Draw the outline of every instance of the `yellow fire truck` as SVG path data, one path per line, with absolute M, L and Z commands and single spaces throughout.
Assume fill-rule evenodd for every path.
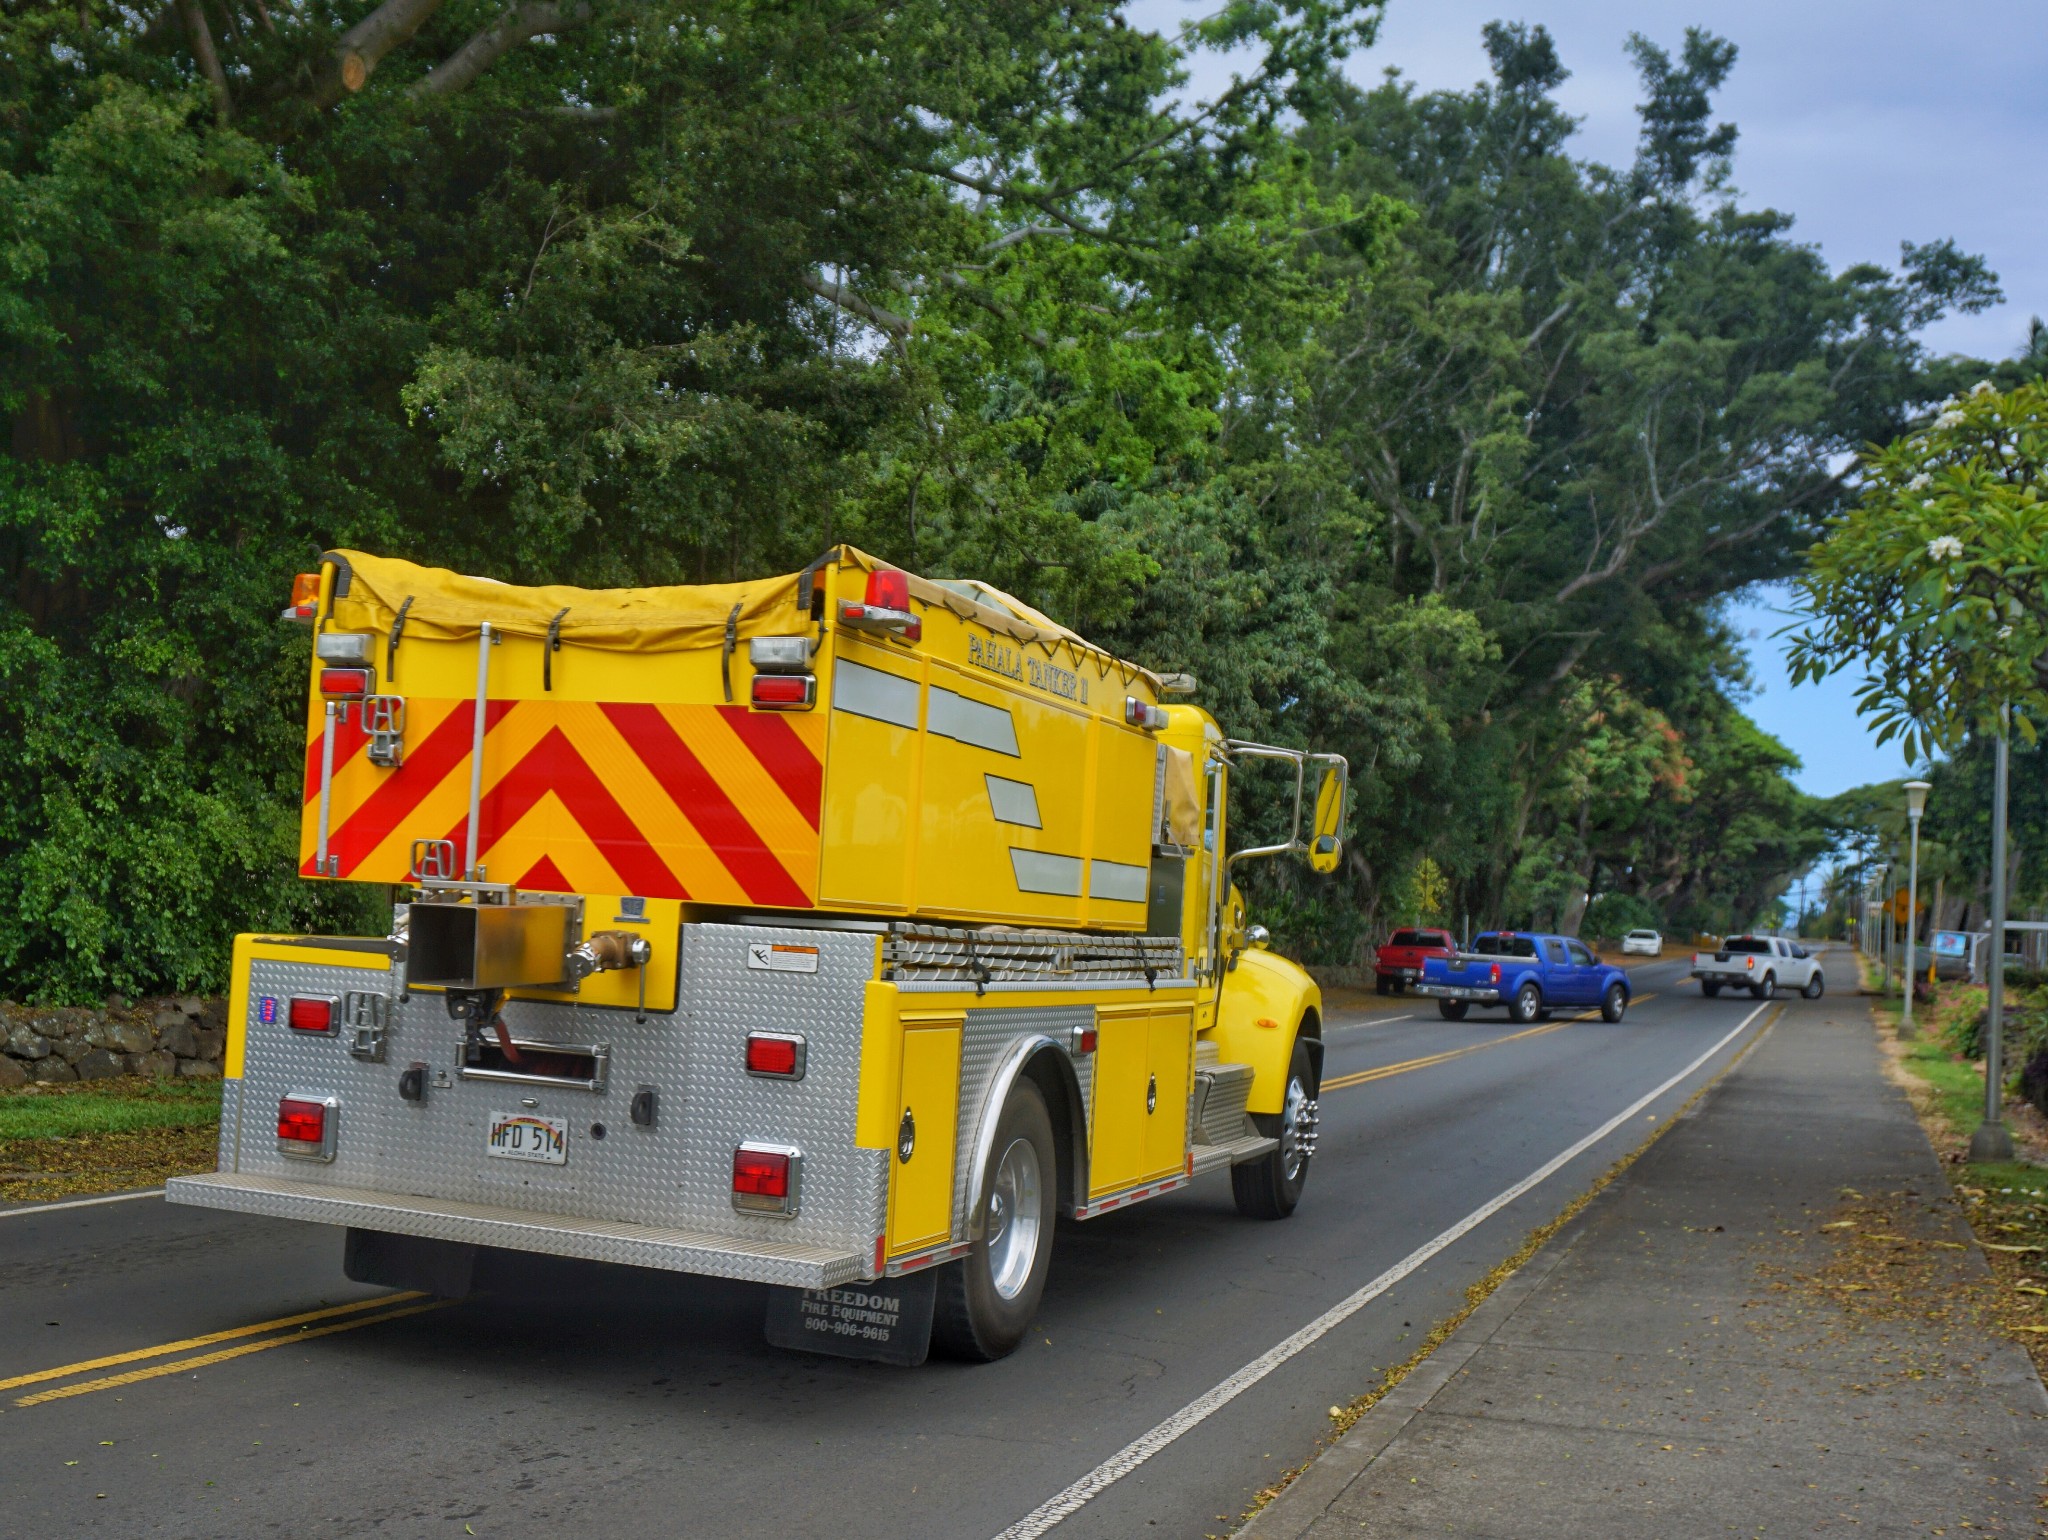
M 797 574 L 738 584 L 607 591 L 520 587 L 342 550 L 297 582 L 287 616 L 314 627 L 300 857 L 305 878 L 389 884 L 401 894 L 389 937 L 246 935 L 236 941 L 218 1172 L 171 1182 L 172 1201 L 344 1227 L 344 1269 L 355 1279 L 458 1295 L 503 1251 L 546 1253 L 770 1283 L 770 1338 L 820 1351 L 917 1363 L 930 1345 L 973 1359 L 1005 1355 L 1029 1326 L 1047 1275 L 1056 1216 L 1091 1219 L 1228 1167 L 1241 1211 L 1276 1219 L 1296 1207 L 1315 1145 L 1321 996 L 1305 972 L 1269 951 L 1229 880 L 1235 861 L 1290 852 L 1334 869 L 1348 773 L 1342 758 L 1225 739 L 1206 711 L 1161 700 L 1193 687 L 1119 660 L 983 583 L 926 581 L 840 546 Z M 1293 821 L 1282 843 L 1230 852 L 1226 794 L 1250 759 L 1276 760 Z

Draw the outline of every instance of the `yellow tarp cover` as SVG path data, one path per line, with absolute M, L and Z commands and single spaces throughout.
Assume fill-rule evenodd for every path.
M 662 652 L 721 646 L 736 604 L 738 635 L 797 634 L 807 629 L 809 619 L 798 611 L 798 575 L 724 584 L 596 590 L 564 586 L 524 587 L 344 549 L 327 554 L 349 564 L 348 592 L 333 603 L 334 624 L 338 629 L 387 632 L 406 601 L 404 636 L 456 640 L 474 637 L 485 620 L 499 633 L 545 640 L 558 614 L 560 635 L 586 647 L 625 652 Z
M 596 590 L 557 585 L 526 587 L 351 550 L 334 550 L 326 558 L 348 564 L 348 592 L 333 601 L 333 625 L 342 630 L 388 632 L 405 603 L 405 636 L 466 641 L 487 620 L 499 634 L 544 639 L 559 616 L 559 635 L 582 646 L 625 652 L 653 653 L 722 646 L 729 620 L 737 637 L 800 634 L 812 623 L 800 607 L 800 573 L 735 583 Z M 977 580 L 949 587 L 911 574 L 908 587 L 917 598 L 1021 641 L 1070 642 L 1157 684 L 1151 672 L 1113 657 L 1029 606 Z M 869 572 L 890 565 L 852 547 L 840 545 L 825 558 Z

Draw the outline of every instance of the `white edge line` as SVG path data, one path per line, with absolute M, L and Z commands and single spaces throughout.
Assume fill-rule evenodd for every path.
M 124 1202 L 145 1198 L 162 1196 L 166 1189 L 158 1187 L 141 1191 L 105 1196 L 39 1204 L 0 1211 L 0 1220 L 62 1210 Z
M 1772 1002 L 1759 1004 L 1744 1020 L 1695 1060 L 1584 1137 L 1414 1251 L 1336 1305 L 1166 1419 L 1036 1509 L 1001 1532 L 995 1540 L 1036 1540 L 1126 1475 L 1308 1347 L 1496 1213 L 1531 1190 L 1704 1066 L 1747 1028 Z

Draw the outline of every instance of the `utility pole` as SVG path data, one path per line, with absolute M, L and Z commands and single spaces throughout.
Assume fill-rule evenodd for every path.
M 1899 1035 L 1902 1040 L 1912 1040 L 1918 1036 L 1913 1017 L 1914 993 L 1915 945 L 1917 923 L 1917 871 L 1920 824 L 1931 783 L 1915 780 L 1905 784 L 1910 831 L 1909 881 L 1903 973 L 1904 1000 Z
M 2006 888 L 2009 746 L 2009 707 L 2003 707 L 1996 741 L 1992 828 L 1992 863 L 1990 901 L 1988 1003 L 1985 1036 L 1985 1109 L 1983 1122 L 1973 1133 L 1970 1143 L 1970 1161 L 1978 1163 L 2010 1161 L 2014 1153 L 2013 1140 L 2002 1119 L 2002 1035 L 2004 951 L 2007 895 Z

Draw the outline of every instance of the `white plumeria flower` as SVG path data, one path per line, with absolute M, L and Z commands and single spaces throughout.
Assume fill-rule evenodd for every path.
M 2004 640 L 2009 639 L 2013 633 L 2013 627 L 2009 624 L 2001 627 L 1996 634 L 1999 640 Z
M 1913 476 L 1907 485 L 1909 491 L 1920 491 L 1925 490 L 1932 485 L 1932 478 L 1930 474 L 1924 471 Z
M 1955 408 L 1943 412 L 1935 419 L 1934 426 L 1938 429 L 1950 429 L 1960 426 L 1964 420 L 1964 414 Z
M 1991 394 L 1995 387 L 1987 380 L 1980 380 L 1971 388 L 1970 395 L 1976 397 Z
M 1960 539 L 1952 535 L 1943 535 L 1930 540 L 1927 547 L 1927 554 L 1932 561 L 1947 561 L 1957 559 L 1963 555 L 1964 547 Z

